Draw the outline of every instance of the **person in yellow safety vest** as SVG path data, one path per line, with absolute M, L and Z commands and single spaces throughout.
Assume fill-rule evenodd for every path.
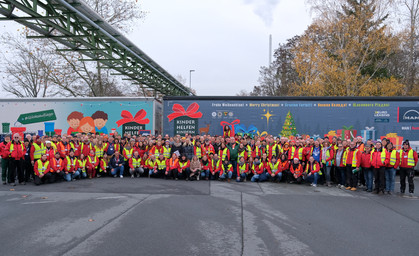
M 346 182 L 348 185 L 348 187 L 346 187 L 346 190 L 356 191 L 357 190 L 358 180 L 358 174 L 361 162 L 361 151 L 358 150 L 354 141 L 352 141 L 349 148 L 345 151 L 343 158 L 344 162 L 346 165 Z
M 320 155 L 321 159 L 321 166 L 325 172 L 326 174 L 326 186 L 331 186 L 331 171 L 333 164 L 334 154 L 334 150 L 332 146 L 330 144 L 327 140 L 323 142 L 323 147 Z
M 170 141 L 168 140 L 166 140 L 164 145 L 163 148 L 163 154 L 165 158 L 165 159 L 169 159 L 170 157 L 171 148 L 170 145 Z
M 220 175 L 223 174 L 220 172 L 222 172 L 221 168 L 222 162 L 220 158 L 219 160 L 218 154 L 209 154 L 213 156 L 211 157 L 213 158 L 209 159 L 211 167 L 210 171 L 211 175 L 211 180 L 218 180 Z M 203 159 L 204 161 L 204 158 Z
M 243 157 L 245 161 L 247 161 L 248 155 L 246 148 L 242 142 L 239 146 L 238 151 L 238 158 Z
M 149 172 L 148 174 L 148 178 L 150 178 L 153 174 L 156 175 L 157 173 L 157 167 L 158 167 L 154 154 L 151 154 L 147 160 L 146 161 L 146 165 Z
M 212 171 L 212 165 L 211 161 L 213 160 L 209 159 L 205 154 L 200 162 L 201 166 L 200 168 L 201 172 L 201 177 L 206 180 L 209 180 L 211 171 Z M 213 157 L 213 154 L 211 154 L 209 155 Z M 196 155 L 195 157 L 199 160 Z
M 167 179 L 171 178 L 172 177 L 175 170 L 177 171 L 179 167 L 178 155 L 175 153 L 173 153 L 171 158 L 167 160 L 167 164 L 165 173 L 164 174 L 164 178 Z M 178 178 L 179 177 L 175 176 L 175 179 L 178 180 Z
M 134 149 L 132 148 L 130 144 L 128 144 L 124 147 L 123 151 L 124 161 L 128 162 L 131 157 L 132 157 Z
M 237 164 L 237 175 L 236 182 L 246 182 L 247 176 L 249 170 L 248 165 L 245 161 L 245 159 L 242 155 L 240 158 L 239 156 L 239 160 Z
M 4 150 L 8 153 L 6 153 L 9 157 L 9 171 L 8 180 L 10 185 L 14 186 L 16 185 L 15 180 L 17 174 L 18 176 L 19 183 L 25 182 L 24 181 L 24 174 L 22 166 L 23 164 L 23 160 L 26 152 L 25 148 L 24 143 L 19 140 L 20 139 L 20 135 L 18 133 L 14 133 L 12 138 L 14 139 L 8 143 Z
M 415 172 L 414 167 L 417 165 L 418 161 L 418 156 L 417 152 L 413 150 L 410 146 L 410 143 L 408 139 L 403 142 L 403 146 L 399 153 L 400 155 L 400 193 L 403 194 L 405 193 L 406 183 L 406 177 L 407 175 L 409 186 L 409 192 L 410 196 L 413 196 L 414 190 L 414 176 Z
M 199 158 L 197 159 L 202 159 L 202 150 L 200 141 L 196 141 L 195 145 L 194 146 L 194 156 L 196 156 Z
M 282 177 L 282 168 L 281 161 L 278 161 L 276 156 L 272 156 L 272 158 L 270 162 L 269 163 L 270 167 L 268 170 L 268 172 L 267 179 L 273 182 L 277 182 L 278 183 L 281 181 Z
M 34 163 L 41 158 L 42 154 L 45 153 L 45 146 L 42 142 L 41 138 L 38 134 L 35 138 L 34 144 L 33 142 L 32 144 L 30 154 L 32 166 L 34 166 Z
M 223 162 L 225 159 L 230 160 L 230 152 L 228 148 L 226 146 L 224 142 L 222 142 L 219 151 L 220 152 L 218 154 Z
M 108 156 L 106 152 L 104 152 L 102 158 L 98 158 L 99 160 L 98 170 L 98 174 L 97 177 L 100 177 L 104 175 L 108 174 L 109 164 Z
M 384 194 L 385 186 L 385 168 L 386 164 L 391 160 L 387 157 L 386 149 L 381 145 L 384 145 L 380 142 L 377 142 L 376 145 L 374 152 L 371 155 L 371 164 L 374 169 L 373 168 L 374 178 L 374 185 L 375 183 L 374 193 L 379 194 Z
M 96 177 L 96 171 L 97 167 L 99 164 L 99 158 L 96 156 L 94 151 L 92 150 L 91 150 L 89 155 L 87 158 L 87 162 L 86 166 L 87 172 L 89 179 Z
M 191 178 L 190 162 L 188 158 L 187 158 L 185 154 L 182 154 L 178 162 L 178 168 L 177 170 L 175 169 L 173 174 L 175 178 L 177 178 L 176 177 L 181 179 L 185 178 L 186 181 L 191 180 L 192 176 Z M 198 173 L 196 172 L 192 174 L 194 175 L 195 178 Z
M 51 183 L 55 182 L 54 181 L 53 177 L 50 172 L 50 166 L 46 154 L 42 154 L 41 159 L 38 159 L 34 166 L 34 174 L 35 172 L 34 180 L 34 184 L 38 186 L 46 182 Z
M 317 161 L 315 161 L 313 156 L 311 156 L 310 155 L 309 160 L 306 165 L 306 169 L 304 177 L 304 179 L 310 182 L 312 182 L 310 186 L 317 187 L 317 181 L 319 177 L 320 165 Z
M 268 138 L 267 141 L 268 142 L 266 146 L 266 152 L 269 160 L 270 162 L 273 156 L 277 157 L 278 155 L 278 146 L 274 143 L 274 139 L 272 138 Z
M 142 174 L 144 173 L 144 169 L 142 167 L 142 160 L 140 156 L 139 157 L 139 152 L 136 150 L 134 153 L 133 157 L 129 160 L 129 171 L 131 175 L 131 178 L 133 178 L 136 176 L 137 178 Z
M 86 178 L 87 176 L 86 168 L 87 160 L 88 159 L 86 159 L 84 154 L 80 154 L 79 158 L 78 159 L 78 170 L 80 174 L 81 179 L 82 178 Z
M 386 155 L 387 153 L 386 159 L 390 159 L 386 165 L 385 168 L 385 172 L 386 190 L 385 192 L 390 195 L 394 193 L 395 181 L 396 169 L 397 169 L 399 165 L 400 159 L 399 160 L 400 155 L 397 151 L 397 150 L 393 148 L 393 146 L 392 142 L 389 142 L 386 146 Z
M 69 155 L 64 158 L 64 162 L 63 163 L 64 167 L 64 171 L 65 175 L 64 177 L 66 181 L 71 181 L 75 179 L 80 176 L 80 172 L 78 169 L 79 164 L 78 161 L 77 157 L 75 157 L 73 148 L 69 150 Z
M 96 158 L 97 156 L 100 160 L 103 157 L 105 149 L 106 149 L 106 147 L 100 139 L 97 144 L 94 146 Z
M 230 182 L 232 177 L 233 172 L 234 170 L 232 164 L 227 160 L 229 159 L 225 159 L 223 162 L 222 166 L 221 164 L 222 171 L 221 175 L 219 177 L 223 182 L 226 178 L 227 175 L 227 181 Z

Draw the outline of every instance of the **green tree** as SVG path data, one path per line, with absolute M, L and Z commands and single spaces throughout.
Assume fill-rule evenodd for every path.
M 289 111 L 286 116 L 286 118 L 284 122 L 283 128 L 280 134 L 282 136 L 288 137 L 291 136 L 295 136 L 298 134 L 294 120 L 292 115 L 290 111 Z

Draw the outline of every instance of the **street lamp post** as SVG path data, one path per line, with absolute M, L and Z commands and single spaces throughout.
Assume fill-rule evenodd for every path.
M 190 80 L 189 78 L 190 87 L 191 89 L 191 76 L 192 72 L 195 72 L 195 70 L 191 70 L 189 71 L 190 73 Z

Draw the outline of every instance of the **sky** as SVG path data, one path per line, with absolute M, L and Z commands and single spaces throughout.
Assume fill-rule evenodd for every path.
M 142 8 L 147 13 L 144 19 L 140 20 L 131 33 L 126 36 L 156 62 L 174 76 L 181 76 L 186 80 L 184 85 L 189 86 L 190 70 L 195 70 L 191 75 L 191 84 L 198 96 L 216 96 L 235 95 L 241 90 L 251 91 L 258 82 L 260 67 L 269 65 L 269 35 L 272 35 L 273 51 L 277 48 L 279 43 L 285 43 L 287 39 L 303 33 L 312 20 L 309 9 L 304 0 L 189 0 L 141 0 Z M 2 30 L 15 31 L 19 24 L 8 21 L 0 24 Z M 0 92 L 0 96 L 9 96 L 4 92 Z

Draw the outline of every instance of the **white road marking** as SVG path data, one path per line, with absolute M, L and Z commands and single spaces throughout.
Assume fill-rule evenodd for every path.
M 103 197 L 95 198 L 98 200 L 113 199 L 125 198 L 127 196 L 115 196 L 113 197 Z
M 38 202 L 31 202 L 21 203 L 24 204 L 40 204 L 49 203 L 58 202 L 56 201 L 42 201 Z

